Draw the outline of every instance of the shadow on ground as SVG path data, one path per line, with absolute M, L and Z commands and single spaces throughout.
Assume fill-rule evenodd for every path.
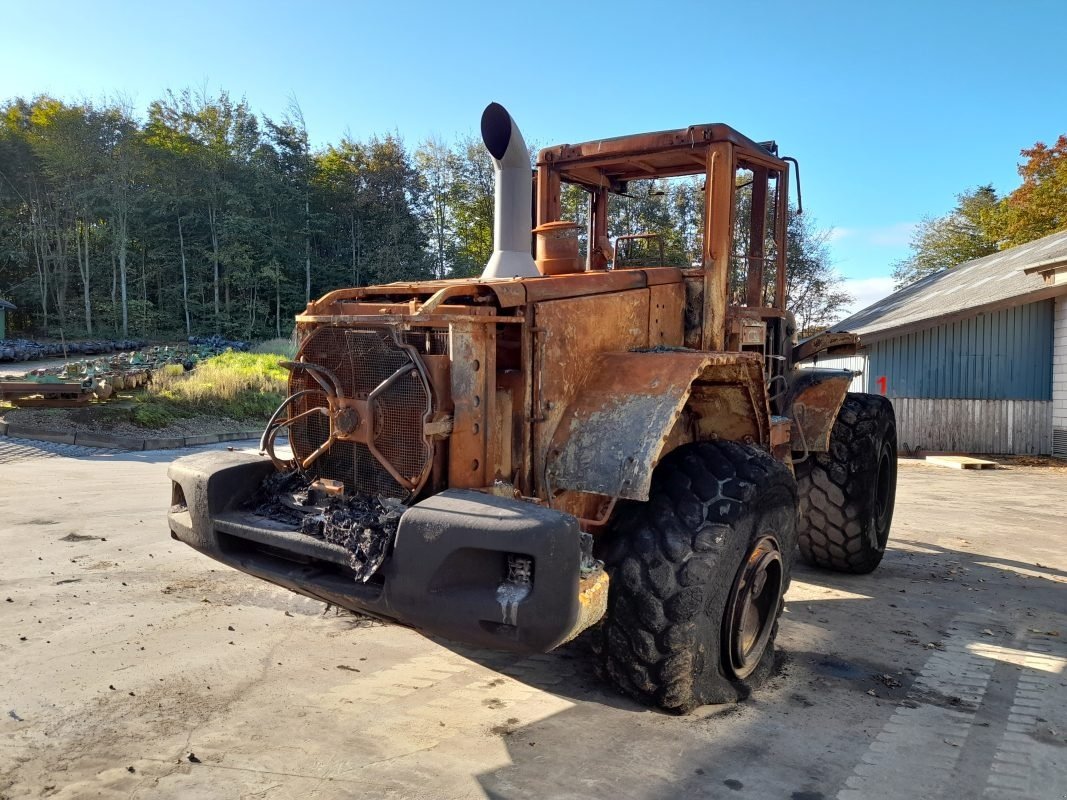
M 503 734 L 512 764 L 478 777 L 490 798 L 598 796 L 657 798 L 703 797 L 783 797 L 806 800 L 835 797 L 872 740 L 900 702 L 907 702 L 915 678 L 933 652 L 938 650 L 958 614 L 979 612 L 988 615 L 987 643 L 1011 644 L 1023 631 L 1062 611 L 1067 572 L 1021 561 L 905 540 L 898 540 L 878 572 L 869 576 L 839 575 L 798 565 L 780 635 L 777 675 L 750 699 L 735 705 L 706 707 L 681 719 L 641 707 L 601 684 L 594 673 L 588 643 L 582 639 L 553 653 L 526 660 L 452 646 L 467 657 L 574 703 L 572 707 L 538 722 L 509 729 Z M 923 695 L 921 702 L 951 705 L 953 698 Z M 649 729 L 671 728 L 673 736 L 644 735 Z M 555 791 L 545 795 L 546 772 Z M 559 672 L 574 672 L 561 683 Z

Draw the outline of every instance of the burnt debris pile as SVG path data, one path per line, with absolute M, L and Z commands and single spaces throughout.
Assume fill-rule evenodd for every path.
M 401 515 L 407 509 L 400 501 L 392 498 L 359 494 L 347 495 L 330 495 L 318 487 L 311 477 L 299 471 L 272 474 L 266 478 L 250 504 L 254 513 L 294 526 L 301 533 L 345 548 L 349 553 L 349 564 L 357 580 L 365 582 L 376 573 L 391 551 Z
M 203 348 L 219 352 L 223 352 L 228 349 L 236 351 L 244 352 L 249 350 L 251 346 L 249 342 L 238 340 L 230 340 L 217 334 L 208 336 L 192 336 L 188 338 L 188 343 L 194 347 Z
M 23 339 L 0 339 L 0 362 L 19 362 L 59 357 L 68 357 L 75 354 L 100 354 L 133 350 L 144 347 L 146 343 L 142 340 L 100 340 L 57 342 L 41 342 Z

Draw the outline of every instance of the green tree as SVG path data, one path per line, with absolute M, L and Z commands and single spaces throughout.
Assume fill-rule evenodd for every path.
M 911 254 L 893 266 L 893 275 L 897 288 L 901 288 L 938 271 L 951 268 L 961 263 L 996 252 L 999 244 L 996 234 L 1000 207 L 995 189 L 990 185 L 985 185 L 958 195 L 956 207 L 945 216 L 925 218 L 916 228 L 911 239 Z
M 454 227 L 454 242 L 452 274 L 456 276 L 471 276 L 480 274 L 491 256 L 493 247 L 494 171 L 491 157 L 481 141 L 469 135 L 460 139 L 453 148 L 453 180 L 449 199 Z
M 844 289 L 842 277 L 833 269 L 828 247 L 829 231 L 819 229 L 811 216 L 798 214 L 795 207 L 790 207 L 787 234 L 786 307 L 795 315 L 798 331 L 802 337 L 814 335 L 839 318 L 854 298 Z

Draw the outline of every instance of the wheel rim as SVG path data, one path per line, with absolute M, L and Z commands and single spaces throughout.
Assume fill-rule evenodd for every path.
M 770 641 L 782 596 L 784 571 L 779 545 L 774 537 L 768 535 L 760 538 L 751 549 L 735 580 L 727 609 L 725 636 L 729 660 L 728 667 L 736 678 L 743 679 L 752 673 L 759 664 Z
M 895 451 L 890 442 L 883 442 L 879 455 L 875 485 L 873 524 L 869 526 L 868 538 L 872 547 L 879 551 L 883 550 L 887 544 L 889 524 L 893 510 L 894 493 Z
M 891 487 L 891 456 L 889 447 L 883 446 L 880 454 L 876 484 L 876 518 L 879 528 L 881 528 L 890 507 Z

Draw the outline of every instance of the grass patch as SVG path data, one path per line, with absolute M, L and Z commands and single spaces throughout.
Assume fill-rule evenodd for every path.
M 133 408 L 122 410 L 129 420 L 140 427 L 155 429 L 164 428 L 179 420 L 204 415 L 230 418 L 242 422 L 264 423 L 285 397 L 288 377 L 288 372 L 277 364 L 286 357 L 277 353 L 243 353 L 231 351 L 203 361 L 189 374 L 169 366 L 155 374 L 152 382 L 143 393 L 137 394 Z
M 269 354 L 280 355 L 289 360 L 295 359 L 297 350 L 297 344 L 294 337 L 287 338 L 275 338 L 259 343 L 252 348 L 251 352 L 258 354 Z

